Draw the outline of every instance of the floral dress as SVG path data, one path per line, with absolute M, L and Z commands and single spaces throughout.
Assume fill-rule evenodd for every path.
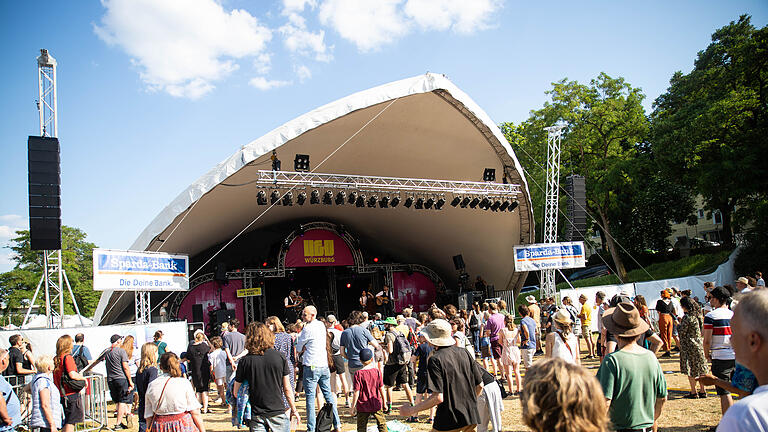
M 296 360 L 293 339 L 288 333 L 282 332 L 275 334 L 274 349 L 283 354 L 288 362 L 290 373 L 290 378 L 291 388 L 295 390 L 295 366 Z M 281 394 L 286 410 L 290 407 L 286 399 L 284 394 Z
M 709 372 L 703 348 L 703 344 L 701 332 L 701 327 L 702 319 L 687 312 L 680 322 L 678 329 L 681 347 L 680 354 L 680 373 L 692 377 L 697 377 L 708 373 Z

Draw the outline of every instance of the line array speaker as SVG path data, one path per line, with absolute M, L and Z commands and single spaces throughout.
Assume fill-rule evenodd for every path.
M 565 177 L 565 189 L 568 195 L 567 200 L 567 214 L 566 241 L 580 241 L 584 239 L 587 225 L 586 202 L 585 177 L 576 174 Z
M 61 249 L 60 154 L 60 147 L 58 138 L 29 136 L 28 141 L 28 166 L 30 245 L 32 250 L 57 250 Z
M 453 260 L 454 264 L 456 270 L 461 270 L 465 269 L 465 264 L 463 258 L 464 257 L 461 254 L 453 256 Z

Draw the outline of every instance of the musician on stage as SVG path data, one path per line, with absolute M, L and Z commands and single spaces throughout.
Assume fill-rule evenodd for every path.
M 377 312 L 381 313 L 383 318 L 394 316 L 394 309 L 393 307 L 394 299 L 390 290 L 389 286 L 384 285 L 382 291 L 378 292 L 375 296 L 376 303 L 377 307 Z
M 298 310 L 302 307 L 302 303 L 301 298 L 297 295 L 296 291 L 290 291 L 289 296 L 285 297 L 284 301 L 285 311 L 285 318 L 287 322 L 291 323 L 295 323 L 298 317 Z
M 373 296 L 370 292 L 366 290 L 362 290 L 359 300 L 360 307 L 361 307 L 360 311 L 367 311 L 369 307 L 369 303 L 375 302 L 374 301 Z

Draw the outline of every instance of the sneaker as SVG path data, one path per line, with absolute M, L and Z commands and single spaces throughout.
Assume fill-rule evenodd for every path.
M 697 394 L 698 398 L 705 399 L 703 398 L 707 398 L 707 393 L 705 392 L 700 392 Z
M 672 352 L 668 351 L 666 352 L 659 357 L 663 358 L 669 358 L 671 357 L 671 353 Z
M 697 399 L 699 398 L 698 394 L 694 393 L 690 393 L 686 395 L 685 394 L 684 398 L 689 399 Z
M 131 428 L 127 425 L 123 423 L 121 423 L 116 426 L 116 429 L 121 429 L 126 430 L 124 429 L 129 429 Z
M 418 418 L 415 416 L 411 416 L 406 419 L 406 422 L 416 423 L 418 422 Z

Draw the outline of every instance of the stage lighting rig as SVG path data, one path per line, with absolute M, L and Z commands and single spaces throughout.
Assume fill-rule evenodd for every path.
M 495 169 L 491 168 L 485 168 L 484 171 L 483 177 L 483 181 L 487 182 L 491 182 L 495 181 L 496 177 L 495 173 Z
M 319 191 L 317 190 L 313 190 L 311 193 L 310 199 L 310 203 L 313 204 L 319 204 L 320 202 Z
M 288 192 L 283 196 L 282 200 L 282 204 L 285 206 L 292 206 L 292 201 L 293 197 L 292 192 Z
M 276 150 L 273 150 L 270 158 L 272 162 L 272 171 L 280 171 L 281 169 L 281 162 L 278 158 L 276 152 Z
M 266 193 L 264 190 L 260 190 L 257 194 L 257 204 L 260 205 L 266 205 L 268 201 L 267 202 Z
M 490 208 L 491 202 L 489 198 L 488 197 L 484 197 L 482 201 L 480 203 L 480 208 L 484 210 L 488 210 Z
M 280 203 L 279 202 L 280 198 L 280 194 L 279 191 L 276 190 L 271 193 L 270 202 L 272 204 Z
M 327 205 L 331 205 L 333 202 L 333 192 L 329 190 L 327 191 L 326 191 L 323 197 L 323 203 Z
M 443 197 L 439 197 L 441 198 L 438 198 L 435 204 L 435 209 L 440 210 L 441 210 L 444 205 L 446 201 Z
M 310 160 L 309 155 L 301 154 L 296 154 L 294 162 L 294 171 L 299 172 L 306 172 L 310 171 Z
M 400 202 L 400 197 L 398 196 L 396 196 L 392 198 L 390 202 L 390 206 L 393 208 L 397 206 Z
M 461 202 L 460 204 L 461 208 L 466 208 L 469 204 L 471 200 L 469 197 L 464 197 Z
M 414 201 L 413 197 L 410 197 L 410 196 L 405 199 L 404 204 L 405 207 L 409 208 L 413 205 Z
M 477 207 L 480 202 L 479 198 L 475 197 L 474 197 L 469 204 L 470 208 L 474 209 L 475 208 Z
M 497 200 L 496 199 L 490 207 L 491 210 L 495 212 L 499 209 L 501 205 L 501 201 Z
M 461 200 L 461 197 L 457 196 L 452 200 L 451 205 L 451 206 L 456 207 L 460 204 Z
M 376 195 L 372 195 L 368 200 L 367 204 L 369 208 L 373 208 L 376 207 L 376 206 L 378 199 Z
M 355 203 L 356 207 L 361 208 L 365 206 L 366 197 L 364 194 L 360 194 L 362 195 L 359 195 Z
M 511 202 L 507 199 L 502 202 L 499 208 L 499 211 L 504 211 L 509 207 L 510 203 Z
M 357 200 L 358 194 L 357 192 L 351 192 L 348 197 L 348 203 L 351 204 L 355 204 L 356 200 Z
M 346 199 L 346 192 L 342 191 L 339 191 L 336 196 L 336 200 L 335 201 L 337 205 L 342 205 L 345 203 Z
M 420 197 L 416 199 L 414 206 L 415 209 L 423 209 L 424 207 L 424 199 Z
M 384 196 L 379 200 L 379 204 L 380 208 L 387 208 L 389 203 L 390 199 L 388 196 Z
M 507 210 L 510 212 L 512 212 L 517 208 L 519 204 L 517 201 L 513 201 L 509 206 Z
M 304 204 L 306 201 L 307 197 L 307 193 L 304 191 L 303 191 L 299 193 L 297 197 L 297 203 L 300 205 L 304 205 Z
M 435 202 L 435 200 L 434 199 L 430 197 L 424 203 L 424 208 L 429 209 L 431 209 Z

